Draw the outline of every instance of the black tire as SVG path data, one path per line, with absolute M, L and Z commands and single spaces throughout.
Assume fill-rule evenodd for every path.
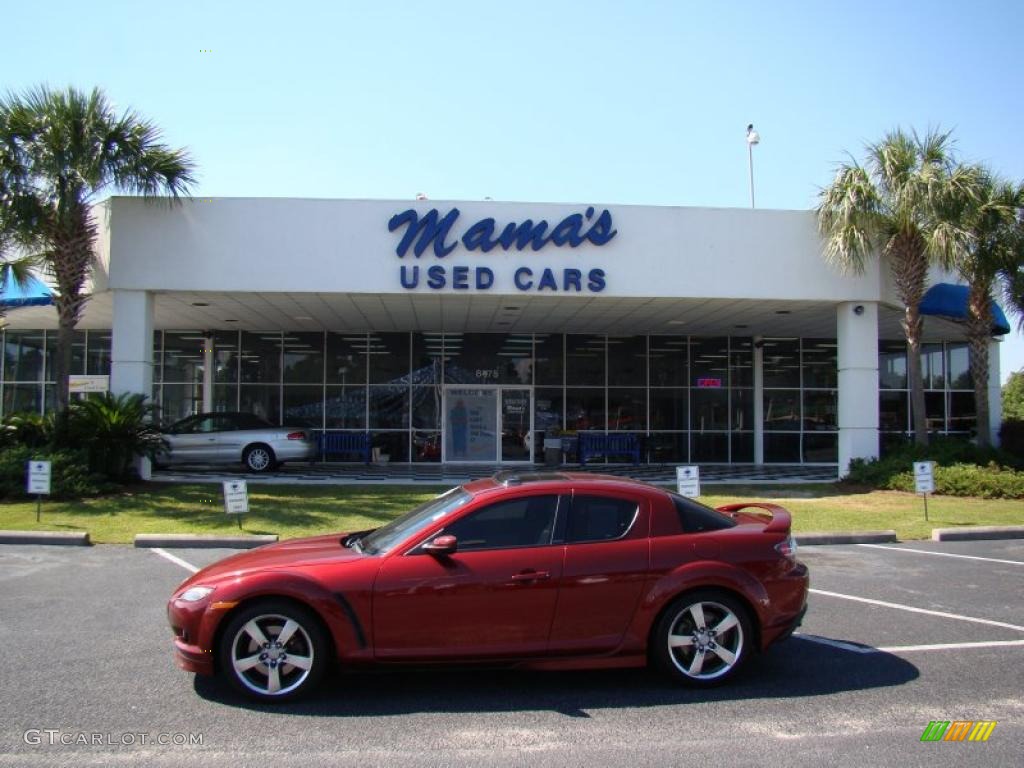
M 243 452 L 243 463 L 250 472 L 257 473 L 262 473 L 272 471 L 277 465 L 276 457 L 272 449 L 268 446 L 264 444 L 254 444 L 247 447 Z
M 218 650 L 219 672 L 235 690 L 248 697 L 262 702 L 277 702 L 291 700 L 308 695 L 320 682 L 329 664 L 329 642 L 322 624 L 314 613 L 302 606 L 284 600 L 264 600 L 245 607 L 230 619 L 222 634 Z M 279 639 L 287 630 L 288 636 L 282 644 L 278 644 Z M 292 663 L 301 660 L 301 664 Z
M 707 589 L 688 593 L 674 600 L 663 613 L 651 637 L 652 657 L 661 669 L 677 681 L 689 685 L 703 687 L 718 685 L 733 677 L 745 662 L 753 647 L 753 634 L 748 610 L 740 601 L 728 594 L 717 590 Z

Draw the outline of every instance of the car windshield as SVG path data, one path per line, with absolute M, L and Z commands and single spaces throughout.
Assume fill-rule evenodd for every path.
M 363 551 L 367 554 L 373 555 L 386 553 L 397 544 L 427 527 L 432 523 L 448 515 L 468 502 L 473 497 L 460 488 L 455 488 L 422 504 L 404 515 L 377 529 L 359 542 Z

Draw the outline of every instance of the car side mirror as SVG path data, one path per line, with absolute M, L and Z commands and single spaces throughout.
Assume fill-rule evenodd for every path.
M 421 547 L 422 551 L 432 555 L 449 555 L 454 554 L 457 550 L 457 538 L 452 535 L 441 535 L 428 542 L 424 543 Z

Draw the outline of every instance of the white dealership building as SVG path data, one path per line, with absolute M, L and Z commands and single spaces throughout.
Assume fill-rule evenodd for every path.
M 74 372 L 79 378 L 108 375 L 111 390 L 148 393 L 161 405 L 166 420 L 201 411 L 250 410 L 275 423 L 366 434 L 392 462 L 540 462 L 544 439 L 572 440 L 584 433 L 635 436 L 642 463 L 835 464 L 841 474 L 852 458 L 876 456 L 887 442 L 904 438 L 911 426 L 901 311 L 885 261 L 874 260 L 862 276 L 843 275 L 825 263 L 813 212 L 798 211 L 432 200 L 192 199 L 177 205 L 115 196 L 96 207 L 101 241 L 93 288 L 75 343 Z M 973 396 L 957 290 L 934 275 L 923 357 L 929 427 L 939 433 L 968 433 L 973 427 Z M 2 378 L 4 412 L 52 407 L 52 364 L 57 314 L 43 299 L 8 303 Z M 989 402 L 997 429 L 1000 410 L 998 351 L 992 348 Z

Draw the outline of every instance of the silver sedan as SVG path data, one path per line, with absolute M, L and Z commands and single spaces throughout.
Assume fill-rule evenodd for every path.
M 162 436 L 166 441 L 168 449 L 157 456 L 157 464 L 226 463 L 243 463 L 251 472 L 267 472 L 286 461 L 311 461 L 317 456 L 317 441 L 308 429 L 274 426 L 257 416 L 249 413 L 221 412 L 193 415 L 173 424 L 162 431 Z

